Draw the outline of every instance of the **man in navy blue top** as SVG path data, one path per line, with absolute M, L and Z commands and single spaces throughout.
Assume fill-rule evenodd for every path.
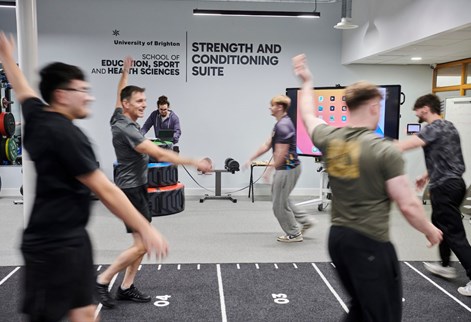
M 247 163 L 251 162 L 272 148 L 273 154 L 272 161 L 267 165 L 275 169 L 272 186 L 272 198 L 274 214 L 285 234 L 276 238 L 280 242 L 299 242 L 303 241 L 302 232 L 312 226 L 313 222 L 308 219 L 306 212 L 299 208 L 295 204 L 289 197 L 296 184 L 301 172 L 301 168 L 296 149 L 296 133 L 294 125 L 287 114 L 288 109 L 291 103 L 290 98 L 284 95 L 280 95 L 272 98 L 270 105 L 271 114 L 275 117 L 277 121 L 271 135 L 265 143 L 253 154 Z

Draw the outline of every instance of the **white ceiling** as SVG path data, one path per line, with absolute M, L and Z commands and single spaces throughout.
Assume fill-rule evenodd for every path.
M 471 24 L 463 29 L 456 30 L 452 30 L 434 36 L 429 38 L 418 41 L 413 44 L 386 52 L 375 54 L 369 57 L 363 58 L 354 62 L 361 64 L 397 64 L 401 65 L 420 64 L 432 65 L 442 63 L 469 58 L 471 58 Z M 199 0 L 195 3 L 212 2 L 258 2 L 287 3 L 291 2 L 304 3 L 314 3 L 316 0 Z M 341 0 L 317 0 L 317 3 L 330 3 L 341 2 Z M 412 61 L 410 57 L 422 57 L 421 61 Z
M 435 36 L 415 42 L 414 44 L 386 52 L 377 54 L 355 61 L 355 63 L 370 64 L 398 64 L 402 65 L 409 64 L 425 64 L 430 65 L 442 63 L 469 58 L 471 58 L 471 25 L 462 29 L 445 32 Z M 411 57 L 417 56 L 422 57 L 421 61 L 411 61 Z

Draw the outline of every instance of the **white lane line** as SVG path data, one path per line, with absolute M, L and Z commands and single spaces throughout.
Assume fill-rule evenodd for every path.
M 197 270 L 200 270 L 200 264 L 197 264 Z
M 96 320 L 103 306 L 101 303 L 99 303 L 95 311 L 94 320 Z M 110 291 L 111 290 L 118 275 L 118 273 L 114 275 L 110 283 L 109 284 L 108 291 Z
M 240 269 L 240 264 L 235 265 L 237 266 L 237 269 Z
M 225 305 L 224 294 L 222 280 L 220 265 L 221 264 L 217 264 L 217 272 L 218 284 L 220 299 L 221 312 L 222 322 L 227 322 L 226 308 Z
M 1 285 L 11 277 L 14 273 L 20 269 L 20 267 L 17 267 L 4 278 L 0 281 L 0 285 Z
M 349 310 L 345 303 L 342 300 L 338 294 L 327 280 L 320 270 L 318 268 L 315 263 L 312 263 L 312 265 L 320 276 L 324 282 L 333 294 L 342 307 L 345 311 L 347 314 L 349 311 Z
M 97 271 L 100 271 L 102 267 L 102 265 L 100 265 L 97 267 Z
M 255 265 L 256 269 L 259 269 L 259 265 L 256 263 Z
M 294 262 L 293 265 L 296 270 L 298 267 Z
M 278 265 L 275 263 L 274 265 L 275 269 L 278 269 Z
M 162 265 L 160 264 L 159 263 L 157 270 L 160 270 Z
M 335 268 L 336 268 L 335 264 L 333 262 L 329 263 Z
M 139 265 L 138 270 L 139 272 L 141 270 L 142 266 L 143 265 Z
M 417 273 L 436 287 L 451 298 L 456 302 L 466 309 L 467 311 L 471 312 L 471 308 L 466 305 L 455 297 L 440 286 L 433 281 L 432 280 L 417 269 L 407 262 L 404 262 L 404 265 L 405 264 L 415 271 Z
M 177 266 L 177 270 L 180 270 L 181 266 L 181 264 L 178 264 Z

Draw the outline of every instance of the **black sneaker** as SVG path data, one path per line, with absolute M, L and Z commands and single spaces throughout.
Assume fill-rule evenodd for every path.
M 119 300 L 126 300 L 138 302 L 147 302 L 151 301 L 151 297 L 149 295 L 141 293 L 136 287 L 132 284 L 129 289 L 123 290 L 120 286 L 116 294 L 116 299 Z
M 115 306 L 115 302 L 114 300 L 110 295 L 110 294 L 108 290 L 109 286 L 109 284 L 101 284 L 97 282 L 96 283 L 96 291 L 99 298 L 99 302 L 105 307 L 109 308 L 113 308 Z

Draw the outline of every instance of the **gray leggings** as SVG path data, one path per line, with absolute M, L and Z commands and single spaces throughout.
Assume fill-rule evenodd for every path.
M 302 226 L 309 221 L 306 216 L 307 212 L 299 207 L 295 206 L 295 204 L 289 197 L 296 184 L 301 172 L 301 167 L 300 165 L 295 168 L 288 170 L 276 170 L 274 175 L 272 187 L 272 195 L 273 211 L 283 231 L 288 235 L 295 235 L 300 233 Z

